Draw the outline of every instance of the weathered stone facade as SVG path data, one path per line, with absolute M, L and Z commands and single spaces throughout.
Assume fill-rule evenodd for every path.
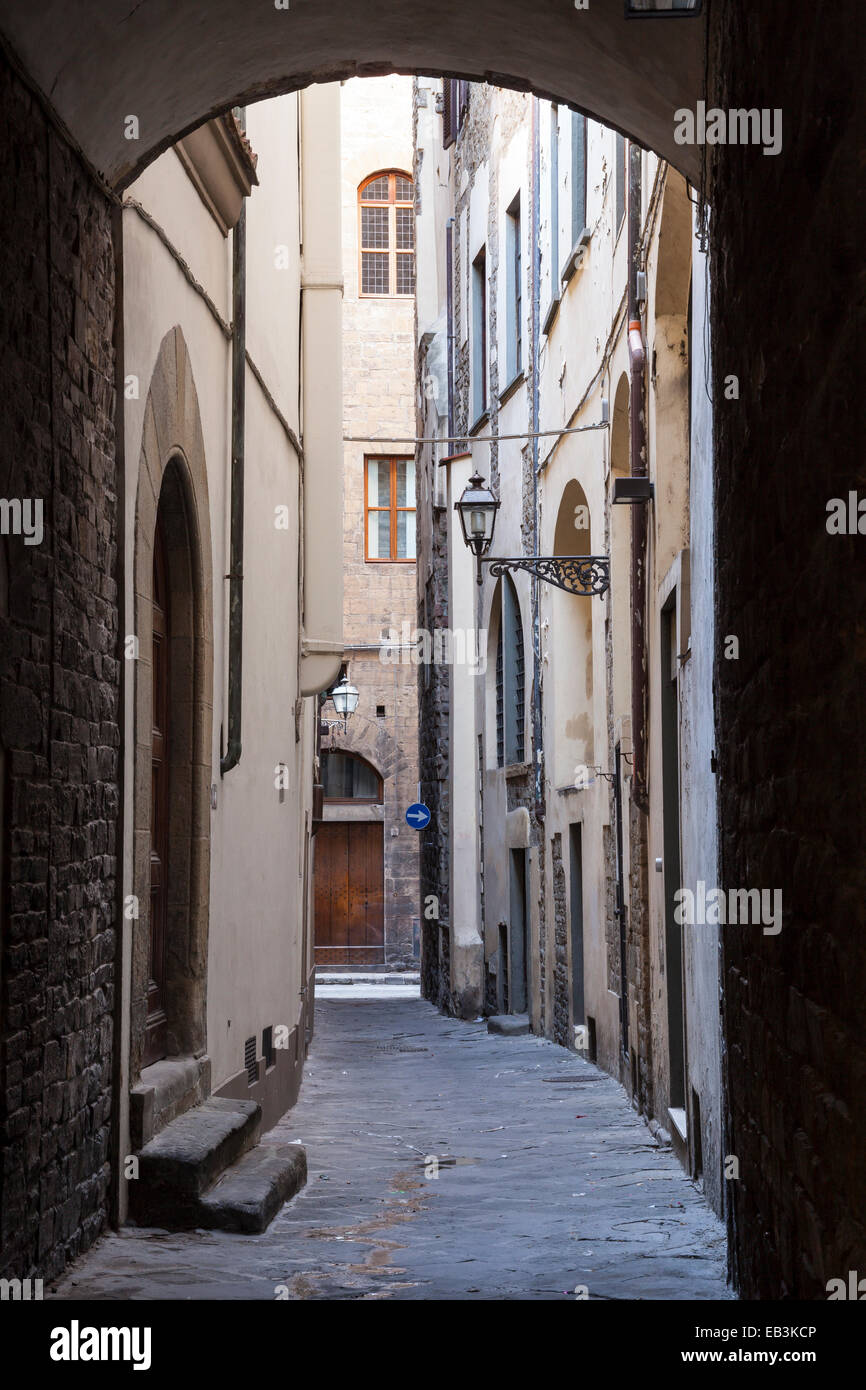
M 7 589 L 0 614 L 0 744 L 5 768 L 2 851 L 2 1066 L 0 1188 L 0 1274 L 51 1277 L 94 1241 L 106 1219 L 113 1027 L 118 803 L 118 653 L 113 321 L 115 284 L 111 205 L 21 82 L 0 59 L 0 122 L 4 129 L 0 184 L 5 226 L 0 257 L 0 301 L 3 305 L 0 496 L 43 501 L 44 534 L 40 544 L 26 545 L 21 534 L 0 538 Z
M 353 751 L 367 758 L 384 780 L 384 964 L 391 969 L 416 967 L 420 954 L 419 835 L 405 820 L 406 809 L 417 800 L 418 766 L 417 654 L 414 648 L 416 565 L 411 559 L 389 562 L 367 557 L 366 468 L 368 459 L 414 459 L 414 444 L 379 444 L 374 441 L 414 438 L 413 297 L 360 293 L 358 188 L 379 171 L 398 170 L 411 175 L 411 80 L 389 77 L 344 85 L 341 90 L 341 123 L 343 298 L 343 412 L 345 443 L 343 552 L 345 664 L 361 698 L 345 732 L 334 729 L 322 747 Z M 339 807 L 328 810 L 338 820 Z

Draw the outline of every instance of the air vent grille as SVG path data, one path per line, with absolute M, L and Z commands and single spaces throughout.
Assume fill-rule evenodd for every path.
M 248 1084 L 251 1086 L 257 1083 L 258 1079 L 258 1062 L 256 1054 L 256 1040 L 254 1036 L 247 1039 L 245 1043 L 245 1067 L 248 1079 Z

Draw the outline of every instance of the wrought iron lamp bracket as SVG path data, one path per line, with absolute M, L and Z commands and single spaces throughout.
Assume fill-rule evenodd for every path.
M 482 583 L 480 565 L 489 564 L 491 575 L 498 577 L 511 570 L 522 570 L 541 580 L 576 596 L 600 596 L 608 590 L 610 583 L 610 556 L 558 556 L 554 557 L 524 556 L 520 557 L 482 557 L 479 562 L 478 583 Z

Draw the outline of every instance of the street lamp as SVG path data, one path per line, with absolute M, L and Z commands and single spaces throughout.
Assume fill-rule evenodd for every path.
M 487 554 L 492 542 L 497 512 L 501 504 L 489 489 L 477 470 L 471 477 L 454 509 L 459 513 L 465 544 L 476 556 L 477 585 L 482 585 L 482 563 L 491 564 L 491 574 L 498 577 L 510 570 L 523 570 L 544 581 L 578 596 L 602 595 L 610 586 L 610 556 L 529 556 L 488 558 Z
M 359 693 L 356 687 L 349 683 L 348 675 L 344 672 L 340 681 L 324 698 L 332 700 L 336 713 L 341 717 L 336 720 L 321 720 L 328 728 L 341 727 L 346 732 L 348 719 L 356 710 L 359 700 Z
M 471 477 L 460 499 L 454 505 L 459 515 L 465 543 L 476 556 L 477 578 L 478 586 L 482 584 L 481 560 L 488 550 L 492 541 L 497 511 L 501 504 L 487 487 L 481 475 L 476 471 Z

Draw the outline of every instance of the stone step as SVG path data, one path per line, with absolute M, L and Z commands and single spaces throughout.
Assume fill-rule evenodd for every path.
M 504 1036 L 522 1036 L 530 1033 L 530 1022 L 527 1014 L 490 1015 L 487 1020 L 488 1033 Z
M 138 1177 L 130 1182 L 130 1214 L 139 1225 L 157 1225 L 173 1229 L 190 1229 L 199 1223 L 201 1197 L 211 1189 L 226 1169 L 255 1145 L 261 1130 L 261 1108 L 256 1102 L 212 1097 L 172 1121 L 140 1150 Z
M 271 1144 L 263 1143 L 248 1152 L 227 1170 L 200 1202 L 201 1219 L 197 1224 L 207 1228 L 245 1234 L 260 1234 L 266 1229 L 285 1201 L 295 1195 L 306 1182 L 307 1169 L 305 1149 L 297 1144 Z

